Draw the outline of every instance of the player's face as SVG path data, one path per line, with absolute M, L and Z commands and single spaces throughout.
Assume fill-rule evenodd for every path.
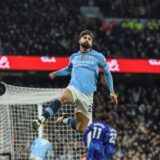
M 88 49 L 92 47 L 92 37 L 89 35 L 85 35 L 81 37 L 79 41 L 80 46 L 82 46 L 84 48 Z

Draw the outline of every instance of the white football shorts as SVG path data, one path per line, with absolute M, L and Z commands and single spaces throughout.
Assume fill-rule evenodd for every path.
M 92 116 L 92 112 L 93 98 L 93 94 L 87 95 L 79 91 L 79 90 L 72 86 L 68 86 L 67 88 L 71 90 L 74 101 L 74 103 L 76 107 L 75 113 L 80 112 L 82 113 L 90 120 Z

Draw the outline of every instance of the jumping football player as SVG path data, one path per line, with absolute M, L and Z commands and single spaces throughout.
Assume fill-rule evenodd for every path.
M 62 69 L 58 71 L 52 72 L 49 75 L 50 79 L 53 79 L 58 76 L 64 76 L 71 75 L 71 79 L 69 84 L 64 90 L 57 100 L 56 99 L 50 103 L 43 113 L 40 119 L 34 120 L 32 124 L 33 128 L 37 129 L 40 125 L 50 117 L 55 115 L 60 108 L 63 104 L 72 103 L 76 104 L 75 114 L 75 118 L 68 118 L 64 116 L 60 117 L 59 118 L 57 123 L 65 123 L 70 125 L 74 129 L 80 132 L 84 132 L 87 126 L 92 113 L 93 95 L 96 90 L 96 85 L 99 73 L 99 67 L 103 69 L 104 74 L 106 82 L 108 86 L 110 92 L 110 96 L 113 102 L 113 103 L 117 104 L 117 96 L 114 91 L 113 82 L 112 76 L 109 70 L 104 56 L 100 53 L 92 49 L 92 45 L 93 43 L 94 37 L 93 33 L 89 30 L 85 30 L 80 33 L 79 42 L 80 46 L 80 50 L 76 53 L 72 54 L 70 57 L 70 61 L 67 67 Z

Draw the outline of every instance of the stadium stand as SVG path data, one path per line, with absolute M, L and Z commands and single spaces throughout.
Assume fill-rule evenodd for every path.
M 149 1 L 147 0 L 84 0 L 42 0 L 38 1 L 30 0 L 7 0 L 1 1 L 0 10 L 0 55 L 45 56 L 68 56 L 79 49 L 78 40 L 79 32 L 84 29 L 88 28 L 94 32 L 96 36 L 94 47 L 101 52 L 108 58 L 160 58 L 160 13 L 160 0 Z M 142 78 L 136 81 L 136 76 L 133 76 L 132 80 L 126 81 L 125 76 L 132 76 L 129 74 L 124 75 L 118 74 L 113 74 L 113 77 L 117 77 L 115 88 L 119 95 L 119 102 L 118 106 L 112 105 L 107 97 L 106 87 L 100 77 L 98 88 L 94 101 L 94 118 L 98 118 L 104 110 L 113 122 L 113 127 L 117 129 L 118 134 L 117 141 L 117 151 L 113 160 L 160 160 L 160 154 L 160 122 L 160 78 L 156 81 L 149 82 L 153 77 L 157 77 L 160 75 L 138 75 Z M 52 82 L 48 80 L 48 73 L 43 73 L 31 71 L 30 73 L 26 72 L 3 71 L 0 76 L 0 80 L 10 84 L 29 87 L 62 88 L 66 86 L 68 78 L 58 78 Z M 72 160 L 75 158 L 70 156 L 71 151 L 70 148 L 78 141 L 74 140 L 67 144 L 57 141 L 57 145 L 52 147 L 59 153 L 59 160 Z M 24 159 L 24 155 L 29 151 L 29 146 L 24 146 L 18 149 L 16 154 L 19 155 Z M 86 18 L 84 13 L 86 12 L 85 7 L 90 7 L 94 17 Z M 5 91 L 4 85 L 0 85 L 0 97 Z
M 134 0 L 135 1 L 129 0 L 101 0 L 97 1 L 95 0 L 91 0 L 93 1 L 95 5 L 100 7 L 104 15 L 108 17 L 116 17 L 133 18 L 159 18 L 159 15 L 157 14 L 160 10 L 159 8 L 160 4 L 160 1 L 158 0 L 153 1 L 141 0 L 142 1 Z
M 143 159 L 154 160 L 160 158 L 160 143 L 159 138 L 160 140 L 160 135 L 158 134 L 160 126 L 160 112 L 159 108 L 160 104 L 160 87 L 157 80 L 153 83 L 146 81 L 146 84 L 140 83 L 135 84 L 135 82 L 129 81 L 126 84 L 126 79 L 122 82 L 118 82 L 115 88 L 119 95 L 119 106 L 113 106 L 107 97 L 108 94 L 105 88 L 104 82 L 100 79 L 94 102 L 95 102 L 94 106 L 94 110 L 93 114 L 96 119 L 105 111 L 112 121 L 112 126 L 116 129 L 118 133 L 117 142 L 117 151 L 115 155 L 114 160 L 129 160 L 127 159 L 136 160 Z M 54 83 L 51 83 L 42 78 L 38 85 L 35 79 L 27 77 L 23 79 L 19 78 L 19 80 L 11 76 L 8 80 L 4 76 L 3 80 L 7 81 L 15 85 L 30 86 L 31 82 L 36 82 L 31 84 L 36 85 L 40 87 L 45 86 L 53 88 L 53 86 L 58 87 L 63 87 L 66 83 L 66 79 L 61 80 L 57 79 Z M 65 145 L 62 144 L 62 150 L 66 150 Z M 63 154 L 62 157 L 66 157 Z M 18 82 L 21 81 L 21 83 Z
M 148 1 L 145 0 L 141 2 L 135 1 L 116 0 L 111 2 L 110 0 L 106 1 L 103 0 L 97 1 L 90 0 L 85 2 L 80 0 L 76 1 L 56 1 L 47 0 L 35 1 L 31 0 L 27 1 L 14 1 L 8 0 L 2 2 L 0 10 L 0 19 L 1 23 L 0 30 L 0 54 L 11 55 L 38 55 L 61 56 L 67 56 L 74 52 L 78 49 L 78 35 L 81 30 L 88 28 L 94 31 L 96 35 L 95 48 L 103 52 L 106 57 L 147 58 L 160 58 L 160 23 L 158 20 L 154 21 L 149 21 L 145 24 L 141 23 L 141 21 L 137 19 L 142 18 L 157 18 L 159 7 L 159 0 L 153 2 L 145 3 Z M 93 18 L 88 20 L 80 13 L 80 8 L 84 6 L 93 7 L 98 7 L 102 15 L 97 18 Z M 104 23 L 104 17 L 109 17 L 128 18 L 129 16 L 130 19 L 119 24 L 113 21 L 108 25 Z M 138 18 L 135 20 L 135 21 L 131 18 Z

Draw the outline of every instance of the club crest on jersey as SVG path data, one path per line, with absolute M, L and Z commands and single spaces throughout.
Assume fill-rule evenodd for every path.
M 86 57 L 86 54 L 81 54 L 81 57 L 84 58 Z

